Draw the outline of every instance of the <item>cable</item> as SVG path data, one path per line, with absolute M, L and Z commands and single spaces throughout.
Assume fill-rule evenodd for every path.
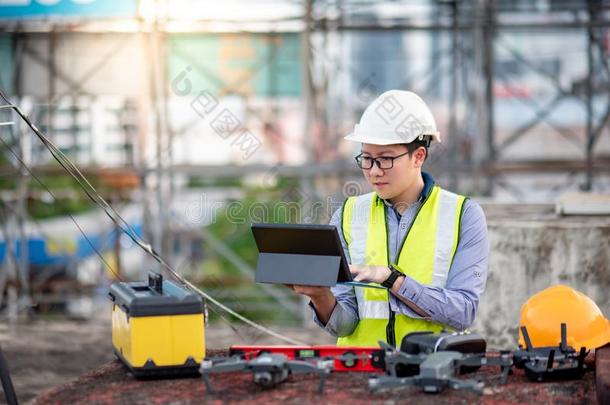
M 62 167 L 73 177 L 92 201 L 102 208 L 111 221 L 113 222 L 141 248 L 150 255 L 177 280 L 222 310 L 252 327 L 266 334 L 288 343 L 298 345 L 305 344 L 302 342 L 283 335 L 274 331 L 247 318 L 221 303 L 183 277 L 177 272 L 153 249 L 151 245 L 138 236 L 129 224 L 97 191 L 80 171 L 65 154 L 58 149 L 26 116 L 18 106 L 12 104 L 0 90 L 0 97 L 8 104 L 0 107 L 1 108 L 12 108 L 36 135 Z M 32 174 L 30 170 L 27 171 Z
M 19 161 L 22 166 L 30 175 L 37 182 L 48 192 L 56 203 L 59 203 L 59 201 L 52 191 L 33 173 L 21 158 L 8 144 L 5 140 L 0 137 L 0 140 L 6 149 L 8 149 L 15 158 Z M 79 231 L 86 240 L 90 246 L 101 259 L 104 264 L 112 273 L 115 277 L 121 281 L 123 281 L 120 276 L 107 262 L 91 241 L 87 236 L 72 214 L 66 211 L 65 214 L 69 216 Z
M 224 311 L 252 327 L 260 331 L 283 341 L 293 344 L 302 344 L 302 342 L 296 340 L 282 335 L 254 322 L 229 308 L 200 289 L 191 283 L 179 274 L 147 243 L 138 236 L 128 222 L 124 220 L 116 210 L 102 197 L 85 177 L 71 161 L 47 138 L 38 129 L 25 115 L 17 106 L 11 104 L 9 100 L 0 92 L 0 96 L 8 105 L 1 108 L 9 107 L 14 109 L 17 113 L 35 133 L 59 163 L 79 184 L 91 200 L 102 208 L 110 219 L 139 246 L 146 252 L 152 256 L 161 266 L 171 273 L 174 277 L 192 290 L 200 295 Z M 121 221 L 123 225 L 118 222 L 112 214 L 108 212 L 109 209 Z
M 293 344 L 301 344 L 303 343 L 293 339 L 282 335 L 254 322 L 231 309 L 198 288 L 183 277 L 170 266 L 151 246 L 139 237 L 131 227 L 110 204 L 106 202 L 103 198 L 87 180 L 73 163 L 49 140 L 45 136 L 43 143 L 54 151 L 53 155 L 60 163 L 76 180 L 90 198 L 104 209 L 110 219 L 114 222 L 139 246 L 148 253 L 162 266 L 168 271 L 177 279 L 194 291 L 226 312 L 252 327 L 283 341 L 289 342 Z M 66 168 L 64 163 L 77 172 L 91 190 L 87 190 L 83 184 L 73 173 L 70 169 Z M 106 211 L 105 207 L 109 207 L 116 216 L 129 229 L 124 229 L 115 219 L 113 216 Z M 217 314 L 222 317 L 218 312 L 214 311 Z M 44 137 L 41 133 L 39 136 Z

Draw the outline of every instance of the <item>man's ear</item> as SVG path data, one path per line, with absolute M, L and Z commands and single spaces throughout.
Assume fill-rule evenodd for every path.
M 418 168 L 422 167 L 427 155 L 427 151 L 425 147 L 420 147 L 413 153 L 415 167 L 419 167 Z

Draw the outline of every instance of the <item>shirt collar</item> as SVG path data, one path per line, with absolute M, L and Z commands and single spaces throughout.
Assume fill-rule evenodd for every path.
M 426 172 L 422 172 L 422 178 L 424 182 L 424 187 L 417 201 L 417 202 L 421 202 L 425 200 L 430 194 L 435 184 L 435 182 L 433 178 L 430 174 Z M 378 197 L 387 207 L 393 208 L 393 204 L 388 200 L 382 199 Z

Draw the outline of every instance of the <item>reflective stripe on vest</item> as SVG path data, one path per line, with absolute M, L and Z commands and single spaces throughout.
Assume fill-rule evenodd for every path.
M 435 186 L 428 197 L 423 203 L 399 251 L 396 268 L 422 284 L 438 287 L 444 287 L 457 245 L 459 234 L 459 223 L 465 198 Z M 347 244 L 352 264 L 367 265 L 389 265 L 388 237 L 386 219 L 386 205 L 374 192 L 363 195 L 349 198 L 344 205 L 342 230 Z M 376 346 L 379 340 L 386 340 L 386 329 L 390 315 L 388 290 L 354 287 L 358 305 L 359 323 L 352 335 L 338 339 L 337 345 Z M 438 332 L 444 326 L 434 322 L 418 319 L 414 319 L 404 315 L 396 315 L 394 327 L 396 343 L 399 344 L 403 336 L 411 332 L 428 330 Z

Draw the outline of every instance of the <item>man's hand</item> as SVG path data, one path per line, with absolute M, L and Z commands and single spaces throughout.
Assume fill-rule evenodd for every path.
M 294 285 L 285 285 L 291 289 L 295 292 L 299 294 L 307 296 L 313 300 L 327 298 L 333 296 L 331 291 L 329 287 L 316 286 Z
M 350 265 L 350 271 L 355 281 L 362 282 L 370 282 L 381 283 L 389 277 L 391 273 L 390 269 L 386 266 L 370 266 L 354 265 Z
M 391 270 L 385 266 L 366 266 L 350 265 L 350 271 L 354 277 L 354 281 L 373 282 L 381 284 L 384 281 L 390 276 Z M 431 317 L 428 313 L 412 302 L 398 293 L 405 278 L 406 277 L 402 276 L 397 278 L 390 290 L 398 299 L 402 301 L 414 311 L 423 317 Z
M 299 294 L 307 296 L 311 299 L 311 301 L 316 310 L 319 319 L 324 325 L 328 322 L 337 302 L 329 287 L 296 285 L 285 285 L 289 288 Z

